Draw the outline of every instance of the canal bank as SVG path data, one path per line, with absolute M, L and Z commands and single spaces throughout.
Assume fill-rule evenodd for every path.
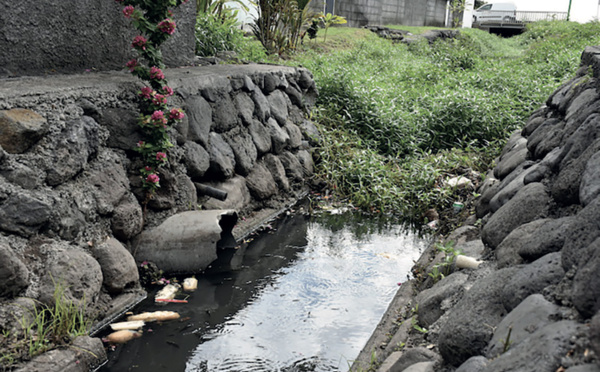
M 532 114 L 522 130 L 512 136 L 479 190 L 481 195 L 471 216 L 466 215 L 464 225 L 428 248 L 412 269 L 415 278 L 403 284 L 371 338 L 352 367 L 351 371 L 410 372 L 443 371 L 476 372 L 517 371 L 599 371 L 600 351 L 600 244 L 598 171 L 600 91 L 600 48 L 588 47 L 582 54 L 581 67 L 576 76 L 553 93 L 542 107 Z M 478 261 L 473 268 L 460 268 L 455 257 L 459 251 Z

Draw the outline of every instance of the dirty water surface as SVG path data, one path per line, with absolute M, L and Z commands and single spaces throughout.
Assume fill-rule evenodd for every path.
M 398 288 L 398 283 L 406 280 L 414 261 L 426 247 L 426 241 L 389 221 L 352 214 L 326 214 L 314 217 L 295 214 L 279 218 L 261 232 L 248 238 L 240 246 L 223 251 L 218 262 L 204 274 L 197 275 L 198 289 L 187 297 L 188 303 L 159 304 L 153 301 L 155 292 L 150 292 L 148 298 L 134 309 L 135 313 L 164 310 L 180 312 L 182 319 L 156 323 L 147 323 L 140 338 L 108 349 L 109 362 L 99 369 L 103 372 L 140 371 L 236 372 L 241 371 L 346 371 L 372 333 Z

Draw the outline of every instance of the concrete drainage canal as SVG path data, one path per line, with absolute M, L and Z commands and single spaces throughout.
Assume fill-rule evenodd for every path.
M 390 221 L 346 213 L 338 214 L 334 212 L 310 217 L 300 212 L 288 213 L 234 247 L 225 249 L 219 259 L 205 273 L 196 276 L 198 283 L 196 291 L 180 293 L 175 297 L 188 302 L 163 303 L 155 302 L 156 291 L 150 292 L 148 298 L 133 309 L 133 313 L 172 311 L 179 313 L 180 319 L 145 324 L 138 337 L 126 343 L 109 346 L 109 360 L 99 371 L 192 371 L 196 372 L 233 371 L 347 371 L 370 336 L 397 290 L 398 283 L 406 280 L 414 261 L 426 247 L 427 242 Z

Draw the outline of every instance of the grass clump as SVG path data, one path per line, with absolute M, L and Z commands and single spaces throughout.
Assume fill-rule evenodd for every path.
M 296 54 L 287 64 L 300 64 L 312 71 L 319 91 L 319 96 L 313 119 L 318 123 L 325 139 L 318 163 L 318 172 L 337 195 L 366 210 L 399 214 L 409 222 L 422 222 L 424 213 L 428 208 L 448 209 L 453 201 L 463 201 L 464 195 L 443 186 L 443 179 L 454 175 L 483 173 L 487 170 L 510 134 L 522 127 L 531 113 L 542 105 L 552 91 L 577 70 L 581 53 L 585 46 L 600 44 L 600 23 L 541 22 L 532 25 L 522 36 L 505 39 L 474 29 L 461 30 L 458 39 L 437 41 L 431 45 L 425 41 L 409 44 L 394 44 L 367 31 L 348 28 L 333 28 L 328 36 L 328 43 L 307 44 L 303 53 Z
M 86 315 L 85 306 L 81 307 L 72 301 L 65 298 L 65 286 L 57 282 L 53 295 L 54 301 L 53 307 L 38 303 L 31 309 L 25 309 L 26 314 L 17 320 L 22 328 L 22 335 L 13 335 L 5 329 L 0 336 L 0 360 L 2 366 L 8 368 L 21 361 L 28 360 L 46 351 L 60 346 L 69 344 L 76 337 L 88 334 L 91 324 L 91 319 Z

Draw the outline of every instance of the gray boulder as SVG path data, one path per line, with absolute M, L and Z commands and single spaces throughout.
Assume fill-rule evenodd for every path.
M 527 137 L 531 135 L 536 129 L 546 121 L 546 117 L 541 117 L 537 117 L 531 118 L 527 123 L 521 132 L 522 136 Z
M 288 135 L 289 139 L 289 145 L 291 149 L 298 149 L 302 144 L 302 139 L 303 137 L 300 128 L 290 121 L 291 120 L 287 120 L 283 128 Z
M 0 243 L 0 297 L 14 297 L 28 287 L 29 283 L 29 271 L 25 265 L 12 250 L 9 246 Z
M 127 241 L 137 235 L 142 231 L 144 221 L 143 218 L 143 213 L 140 205 L 135 197 L 130 193 L 115 209 L 111 221 L 111 228 L 114 236 L 124 241 Z
M 498 191 L 495 196 L 491 199 L 489 203 L 491 212 L 495 212 L 496 211 L 505 204 L 520 190 L 525 186 L 524 180 L 527 175 L 535 171 L 540 165 L 536 164 L 522 171 L 521 171 L 517 177 L 513 179 L 509 182 L 502 182 Z M 508 181 L 508 177 L 506 180 Z
M 284 152 L 288 147 L 290 142 L 290 138 L 287 132 L 271 117 L 267 122 L 266 127 L 271 137 L 272 145 L 272 149 L 275 154 L 280 154 Z
M 525 371 L 548 372 L 555 372 L 561 364 L 561 358 L 573 347 L 572 343 L 579 330 L 579 326 L 576 322 L 567 320 L 549 324 L 535 332 L 527 338 L 512 347 L 505 353 L 490 362 L 485 371 L 490 372 Z
M 531 294 L 541 293 L 543 289 L 551 285 L 557 284 L 563 278 L 565 273 L 561 264 L 561 256 L 560 252 L 556 252 L 548 254 L 541 258 L 529 264 L 522 267 L 508 280 L 504 284 L 501 296 L 505 307 L 509 311 L 513 309 L 523 300 Z
M 549 253 L 560 251 L 564 245 L 565 240 L 569 233 L 572 225 L 575 221 L 575 217 L 570 216 L 557 219 L 543 219 L 544 223 L 537 228 L 523 244 L 516 248 L 519 255 L 529 262 L 537 259 Z
M 482 230 L 482 239 L 485 244 L 495 249 L 511 231 L 520 226 L 533 220 L 545 217 L 548 212 L 549 204 L 551 199 L 546 190 L 545 186 L 540 183 L 532 183 L 519 190 L 515 196 L 492 215 Z
M 116 157 L 112 156 L 94 168 L 86 178 L 86 182 L 92 186 L 92 192 L 95 198 L 98 212 L 102 215 L 113 213 L 115 206 L 119 204 L 122 199 L 129 193 L 130 184 L 125 170 L 120 162 L 116 161 Z
M 221 225 L 221 221 L 233 219 L 237 221 L 237 216 L 233 210 L 208 210 L 204 211 L 192 211 L 184 212 L 171 216 L 158 226 L 152 229 L 145 231 L 136 238 L 133 243 L 133 249 L 137 261 L 152 261 L 161 269 L 167 273 L 199 273 L 205 270 L 217 257 L 217 244 L 221 237 L 221 232 L 227 229 L 230 233 L 234 223 Z
M 244 125 L 249 125 L 252 123 L 254 110 L 255 110 L 255 106 L 253 100 L 245 93 L 240 93 L 236 95 L 234 100 L 239 114 L 238 114 Z
M 551 193 L 554 199 L 559 203 L 563 205 L 567 205 L 579 202 L 579 197 L 582 178 L 589 159 L 600 150 L 600 139 L 595 141 L 578 157 L 567 162 L 561 162 L 558 175 L 553 181 L 551 185 Z
M 288 151 L 284 151 L 279 157 L 286 171 L 286 174 L 290 180 L 301 182 L 304 178 L 303 168 L 302 165 L 296 156 Z
M 455 372 L 481 372 L 485 371 L 485 368 L 489 363 L 488 359 L 482 356 L 475 356 L 470 358 L 458 367 Z
M 566 122 L 558 119 L 552 118 L 547 120 L 534 131 L 528 139 L 527 146 L 529 152 L 533 155 L 533 159 L 541 159 L 549 152 L 560 145 L 562 137 L 562 132 Z
M 45 248 L 50 253 L 45 265 L 44 275 L 40 279 L 40 291 L 39 300 L 43 303 L 49 306 L 54 306 L 55 302 L 55 289 L 60 288 L 64 292 L 63 300 L 72 303 L 81 309 L 85 307 L 87 314 L 93 314 L 93 309 L 90 308 L 97 300 L 100 293 L 103 281 L 103 277 L 101 268 L 99 264 L 88 252 L 81 248 L 74 246 L 69 246 L 59 243 L 55 243 Z
M 271 116 L 271 110 L 269 102 L 262 92 L 258 89 L 255 89 L 252 93 L 251 97 L 255 105 L 254 115 L 264 124 Z
M 568 162 L 577 158 L 597 139 L 600 132 L 600 114 L 593 114 L 588 117 L 585 120 L 581 125 L 565 142 L 564 147 L 566 151 L 561 164 L 561 168 Z
M 245 176 L 249 174 L 253 169 L 256 163 L 258 154 L 256 147 L 251 136 L 244 127 L 239 126 L 234 129 L 224 134 L 223 137 L 230 146 L 235 156 L 236 169 L 236 173 Z
M 231 147 L 223 138 L 220 134 L 212 132 L 210 133 L 209 148 L 209 158 L 210 164 L 209 168 L 212 173 L 223 178 L 230 178 L 234 175 L 236 162 L 235 159 L 235 155 Z
M 501 242 L 495 250 L 498 268 L 502 268 L 523 263 L 523 259 L 518 253 L 521 248 L 526 246 L 531 241 L 531 234 L 551 220 L 549 219 L 538 219 L 520 226 L 511 231 L 509 235 Z
M 308 178 L 309 177 L 313 176 L 314 172 L 314 162 L 312 156 L 310 152 L 306 150 L 301 150 L 297 152 L 296 156 L 300 163 L 302 167 L 304 176 Z
M 198 142 L 204 146 L 208 146 L 210 130 L 212 126 L 212 108 L 206 100 L 200 96 L 192 96 L 186 100 L 185 110 L 188 121 L 187 140 Z
M 551 323 L 551 318 L 559 313 L 559 307 L 549 302 L 540 294 L 533 294 L 524 300 L 506 316 L 498 325 L 490 342 L 486 356 L 491 359 L 495 358 L 511 347 L 517 345 L 539 329 Z
M 472 356 L 482 355 L 489 341 L 493 335 L 493 329 L 502 319 L 507 314 L 502 299 L 504 284 L 519 270 L 515 268 L 506 268 L 494 272 L 476 282 L 455 306 L 447 312 L 447 319 L 441 327 L 438 340 L 439 350 L 445 362 L 451 365 L 459 366 Z
M 584 255 L 590 258 L 582 260 L 573 280 L 572 301 L 576 309 L 586 318 L 590 318 L 600 310 L 600 239 L 596 239 L 586 250 L 592 254 Z
M 85 116 L 76 120 L 69 122 L 66 129 L 60 135 L 58 141 L 54 144 L 50 155 L 48 156 L 49 160 L 46 180 L 49 185 L 54 186 L 61 184 L 79 174 L 90 158 L 98 152 L 99 146 L 99 126 L 93 118 Z
M 45 201 L 38 199 L 32 195 L 21 193 L 13 193 L 5 200 L 0 205 L 0 229 L 27 237 L 36 233 L 49 222 L 52 212 L 52 206 Z
M 92 248 L 92 253 L 100 265 L 103 276 L 103 284 L 110 294 L 117 294 L 123 292 L 126 288 L 137 284 L 139 280 L 139 275 L 136 263 L 130 252 L 117 240 L 113 238 L 110 238 L 105 241 L 100 243 Z
M 40 140 L 47 131 L 47 126 L 46 119 L 40 115 L 30 110 L 24 109 L 12 109 L 10 110 L 4 110 L 0 111 L 0 145 L 6 152 L 15 154 L 18 153 L 23 153 Z
M 600 152 L 593 154 L 587 162 L 581 178 L 581 182 L 579 190 L 579 199 L 582 206 L 584 206 L 588 204 L 600 194 Z
M 94 338 L 87 336 L 80 336 L 75 339 L 70 347 L 66 348 L 58 348 L 42 354 L 34 358 L 23 366 L 14 372 L 46 372 L 51 371 L 74 372 L 86 372 L 95 369 L 104 363 L 107 359 L 106 351 L 102 342 L 99 338 Z
M 137 124 L 138 116 L 134 108 L 127 109 L 119 108 L 108 108 L 103 110 L 100 115 L 94 116 L 102 127 L 108 129 L 109 135 L 106 144 L 109 147 L 129 151 L 133 149 L 139 141 L 143 140 L 143 136 Z
M 596 198 L 578 213 L 575 219 L 571 225 L 571 229 L 567 233 L 562 251 L 562 261 L 564 270 L 568 271 L 573 267 L 579 267 L 581 263 L 587 261 L 590 256 L 588 248 L 600 235 L 600 198 Z
M 464 286 L 468 276 L 460 271 L 447 276 L 441 280 L 432 287 L 421 292 L 417 296 L 415 301 L 418 305 L 418 317 L 419 323 L 423 328 L 428 328 L 442 316 L 450 307 L 450 305 L 462 296 L 464 291 Z
M 272 147 L 272 143 L 271 136 L 267 127 L 258 120 L 252 120 L 248 128 L 249 132 L 256 147 L 258 156 L 270 152 Z
M 259 200 L 264 200 L 269 198 L 277 193 L 277 186 L 275 181 L 272 175 L 267 168 L 263 165 L 259 163 L 254 168 L 250 174 L 246 178 L 246 183 L 248 188 L 250 192 L 253 197 Z
M 270 107 L 270 111 L 273 118 L 278 122 L 280 126 L 285 126 L 289 114 L 288 109 L 288 99 L 286 95 L 280 90 L 276 90 L 269 94 L 267 97 Z
M 183 146 L 184 154 L 183 159 L 188 175 L 194 180 L 201 179 L 209 168 L 210 164 L 210 157 L 207 151 L 202 146 L 197 143 L 192 141 L 187 141 Z
M 0 176 L 4 177 L 8 182 L 30 190 L 34 189 L 41 185 L 45 177 L 44 173 L 35 170 L 22 163 L 6 161 L 0 169 Z
M 289 191 L 290 187 L 289 181 L 286 175 L 284 166 L 281 162 L 278 157 L 272 154 L 268 154 L 264 156 L 263 161 L 265 166 L 269 171 L 273 177 L 279 188 L 285 191 Z
M 228 95 L 224 95 L 214 103 L 212 114 L 213 114 L 213 123 L 210 129 L 218 133 L 221 133 L 229 131 L 234 128 L 238 125 L 238 114 L 233 101 Z
M 502 157 L 500 161 L 494 169 L 494 177 L 501 179 L 509 174 L 521 164 L 525 161 L 527 157 L 528 151 L 525 145 L 528 142 L 524 139 L 522 140 L 523 145 L 519 146 L 516 150 L 509 152 L 506 156 Z

